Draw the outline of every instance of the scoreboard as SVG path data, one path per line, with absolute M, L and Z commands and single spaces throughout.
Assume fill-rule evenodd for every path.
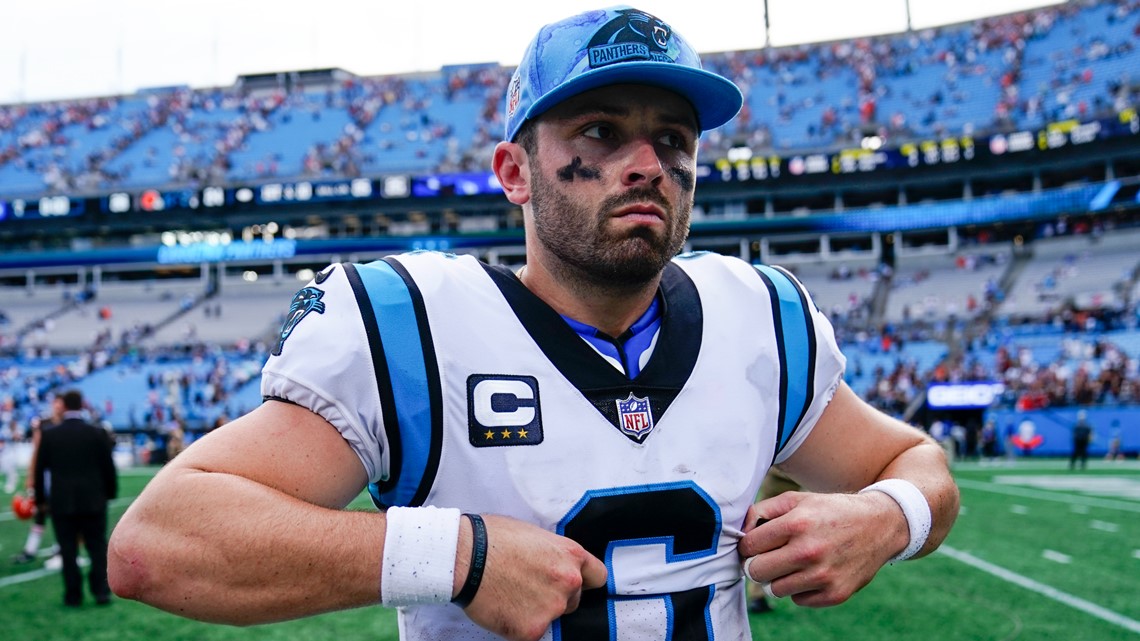
M 824 153 L 779 155 L 770 153 L 733 160 L 728 158 L 717 160 L 711 168 L 702 168 L 701 177 L 704 181 L 725 182 L 778 181 L 800 176 L 866 174 L 887 170 L 911 169 L 965 164 L 979 160 L 992 160 L 1023 155 L 1029 152 L 1049 152 L 1087 145 L 1104 139 L 1140 135 L 1140 120 L 1134 107 L 1120 112 L 1115 118 L 1087 121 L 1072 120 L 1050 123 L 1040 129 L 1015 131 L 978 138 L 963 136 L 907 142 L 896 148 L 882 149 L 873 137 L 867 146 Z

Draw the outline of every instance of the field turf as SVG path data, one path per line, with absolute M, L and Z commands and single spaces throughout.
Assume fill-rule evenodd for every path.
M 1111 641 L 1140 639 L 1140 463 L 1093 461 L 1087 471 L 1069 472 L 1062 460 L 1019 460 L 1014 466 L 961 464 L 954 469 L 962 491 L 963 513 L 943 548 L 927 559 L 885 567 L 874 582 L 840 607 L 818 610 L 800 608 L 786 600 L 777 601 L 773 612 L 752 617 L 754 639 L 788 641 L 869 641 L 900 640 L 975 641 L 1052 640 Z M 4 639 L 15 641 L 218 641 L 231 639 L 247 641 L 396 641 L 395 611 L 377 607 L 337 613 L 291 622 L 242 628 L 205 624 L 182 619 L 134 602 L 116 599 L 109 608 L 88 604 L 76 611 L 61 605 L 62 584 L 57 572 L 43 569 L 43 564 L 13 565 L 7 559 L 21 547 L 29 525 L 8 512 L 8 495 L 0 495 L 4 500 L 0 518 L 0 628 Z M 112 521 L 116 520 L 155 470 L 138 469 L 121 472 L 121 499 L 112 505 Z M 49 527 L 43 546 L 52 541 Z

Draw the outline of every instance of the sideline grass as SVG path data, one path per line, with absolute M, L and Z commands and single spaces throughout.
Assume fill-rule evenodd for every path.
M 962 464 L 954 470 L 962 485 L 964 511 L 946 544 L 989 563 L 1115 612 L 1127 620 L 1140 621 L 1140 600 L 1136 600 L 1140 562 L 1140 464 L 1093 462 L 1087 472 L 1069 473 L 1063 461 L 1021 461 L 1013 468 Z M 1072 639 L 1103 641 L 1136 641 L 1140 634 L 994 576 L 942 553 L 926 559 L 885 568 L 870 585 L 841 607 L 819 610 L 800 608 L 786 600 L 777 601 L 773 613 L 752 617 L 754 639 L 788 641 L 881 641 L 885 640 L 994 641 Z M 62 586 L 57 573 L 10 586 L 3 583 L 38 567 L 10 565 L 7 557 L 18 550 L 29 526 L 0 511 L 0 605 L 5 639 L 16 641 L 299 641 L 323 639 L 342 641 L 397 641 L 394 611 L 378 607 L 329 614 L 302 620 L 245 628 L 211 625 L 182 619 L 134 602 L 116 600 L 108 609 L 88 605 L 75 612 L 60 605 Z M 1043 489 L 1034 479 L 1084 482 L 1108 481 L 1130 495 L 1110 496 L 1072 488 Z M 134 497 L 149 479 L 154 470 L 132 470 L 121 475 L 122 496 Z M 119 501 L 112 510 L 112 522 L 120 516 L 128 501 Z M 43 545 L 51 543 L 50 530 Z

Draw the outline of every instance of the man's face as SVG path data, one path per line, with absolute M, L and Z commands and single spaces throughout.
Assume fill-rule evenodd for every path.
M 600 285 L 636 286 L 654 279 L 682 246 L 687 236 L 695 186 L 695 158 L 698 134 L 695 116 L 689 103 L 673 92 L 641 85 L 616 85 L 588 92 L 564 102 L 540 117 L 536 131 L 538 153 L 528 157 L 532 180 L 532 206 L 535 234 L 547 253 L 586 281 Z

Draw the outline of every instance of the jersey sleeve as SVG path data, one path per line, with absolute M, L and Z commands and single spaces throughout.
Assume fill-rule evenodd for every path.
M 842 381 L 846 360 L 836 341 L 833 328 L 825 314 L 817 308 L 806 289 L 795 277 L 782 268 L 761 265 L 756 267 L 770 290 L 775 311 L 775 323 L 781 348 L 783 375 L 779 433 L 774 462 L 778 464 L 788 459 L 805 440 L 824 411 Z
M 264 398 L 286 401 L 306 408 L 322 417 L 337 429 L 358 455 L 367 472 L 370 482 L 380 481 L 388 477 L 388 439 L 385 430 L 376 372 L 365 321 L 344 265 L 332 265 L 324 270 L 312 281 L 293 296 L 276 344 L 262 371 L 261 390 Z

